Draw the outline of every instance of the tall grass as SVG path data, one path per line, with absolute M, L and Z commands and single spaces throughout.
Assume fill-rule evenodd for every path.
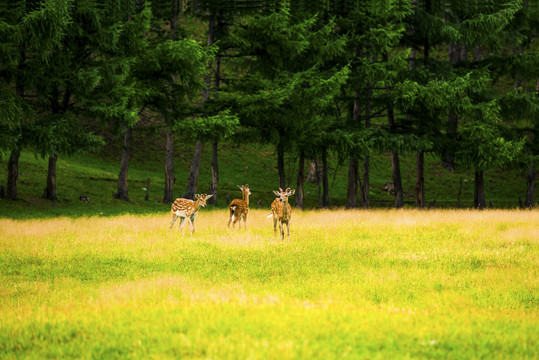
M 293 211 L 290 242 L 275 239 L 268 211 L 251 210 L 247 230 L 226 230 L 227 211 L 202 209 L 197 220 L 197 232 L 191 237 L 187 226 L 183 236 L 177 227 L 168 232 L 169 214 L 153 215 L 25 220 L 0 219 L 0 358 L 70 357 L 93 358 L 325 358 L 537 358 L 539 353 L 538 299 L 539 295 L 539 213 L 535 211 L 422 211 L 410 210 L 344 211 Z

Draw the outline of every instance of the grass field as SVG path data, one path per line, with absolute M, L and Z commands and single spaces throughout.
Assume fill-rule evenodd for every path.
M 204 209 L 199 214 L 195 236 L 168 230 L 169 214 L 20 220 L 0 219 L 0 358 L 108 358 L 319 359 L 365 358 L 522 359 L 539 358 L 539 211 L 497 210 L 449 210 L 293 211 L 290 242 L 274 238 L 269 211 L 251 210 L 247 230 L 226 231 L 227 211 Z

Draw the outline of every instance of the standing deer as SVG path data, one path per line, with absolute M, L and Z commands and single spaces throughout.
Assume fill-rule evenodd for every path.
M 240 220 L 239 226 L 241 229 L 241 219 L 243 219 L 244 225 L 245 230 L 246 228 L 246 222 L 249 209 L 249 196 L 251 193 L 248 184 L 237 187 L 242 191 L 242 199 L 235 199 L 230 203 L 229 208 L 229 219 L 227 227 L 229 228 L 231 223 L 233 224 L 233 228 L 235 228 L 235 224 Z
M 185 220 L 187 219 L 190 225 L 191 235 L 195 233 L 195 220 L 198 214 L 198 211 L 201 206 L 204 207 L 206 206 L 206 201 L 213 196 L 211 195 L 201 194 L 203 195 L 195 194 L 196 201 L 191 200 L 182 198 L 177 198 L 171 207 L 171 215 L 172 217 L 169 230 L 171 230 L 173 225 L 178 218 L 180 218 L 180 222 L 179 229 L 182 230 Z
M 267 217 L 273 217 L 274 229 L 275 236 L 277 236 L 277 223 L 279 220 L 279 226 L 281 235 L 281 239 L 284 239 L 284 223 L 287 227 L 287 235 L 289 240 L 290 238 L 289 223 L 291 216 L 292 209 L 288 202 L 288 197 L 294 195 L 295 191 L 288 188 L 284 191 L 279 187 L 280 192 L 273 191 L 277 198 L 272 202 L 271 207 L 272 214 Z

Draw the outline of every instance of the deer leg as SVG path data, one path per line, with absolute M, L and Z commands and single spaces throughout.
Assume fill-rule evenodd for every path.
M 195 226 L 195 222 L 197 215 L 197 213 L 196 213 L 192 215 L 190 219 L 191 234 L 194 234 L 196 229 Z
M 284 239 L 284 226 L 282 221 L 280 221 L 279 224 L 280 231 L 281 237 L 281 239 Z
M 241 216 L 236 217 L 237 216 L 233 216 L 235 217 L 233 221 L 232 223 L 233 227 L 234 230 L 235 228 L 236 222 L 237 224 L 240 220 L 241 222 Z M 240 221 L 239 226 L 241 229 L 241 223 Z
M 273 216 L 274 230 L 274 236 L 277 237 L 277 222 L 278 220 L 276 216 Z
M 229 219 L 227 227 L 230 228 L 230 224 L 235 220 L 235 215 L 234 217 L 236 207 L 234 206 L 233 206 L 229 208 Z
M 195 226 L 194 219 L 190 218 L 188 218 L 188 219 L 190 230 L 191 235 L 193 235 L 195 231 Z
M 246 224 L 247 218 L 247 214 L 245 214 L 244 218 L 243 216 L 244 230 L 246 230 Z
M 286 224 L 287 228 L 287 232 L 288 240 L 290 240 L 290 234 L 289 227 L 289 223 L 287 220 Z M 283 235 L 284 237 L 284 234 Z
M 183 236 L 183 229 L 184 223 L 186 219 L 185 217 L 180 217 L 180 223 L 179 228 L 182 233 Z
M 232 212 L 229 217 L 229 220 L 227 226 L 228 230 L 230 227 L 230 225 L 232 221 Z
M 170 225 L 169 230 L 172 230 L 172 228 L 178 217 L 179 216 L 174 216 L 173 214 L 172 219 Z

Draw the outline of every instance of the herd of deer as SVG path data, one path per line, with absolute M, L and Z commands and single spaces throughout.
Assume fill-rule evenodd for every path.
M 181 231 L 186 219 L 190 226 L 192 235 L 195 231 L 195 220 L 198 214 L 199 209 L 206 206 L 206 202 L 212 195 L 201 194 L 203 195 L 196 194 L 195 201 L 189 199 L 179 198 L 175 200 L 171 207 L 171 218 L 170 230 L 177 219 L 180 218 L 180 229 Z M 279 187 L 279 191 L 273 191 L 277 198 L 272 202 L 271 207 L 272 214 L 267 217 L 273 217 L 274 232 L 277 237 L 277 222 L 279 225 L 281 239 L 284 239 L 284 223 L 287 227 L 287 235 L 290 239 L 289 221 L 290 221 L 292 209 L 288 202 L 288 197 L 294 195 L 295 191 L 288 188 L 284 190 Z M 248 185 L 238 186 L 242 193 L 242 199 L 233 199 L 229 206 L 229 219 L 227 227 L 230 228 L 230 223 L 235 228 L 236 223 L 240 222 L 239 227 L 241 227 L 241 220 L 243 219 L 244 228 L 246 228 L 247 217 L 249 210 L 249 196 L 251 192 Z

